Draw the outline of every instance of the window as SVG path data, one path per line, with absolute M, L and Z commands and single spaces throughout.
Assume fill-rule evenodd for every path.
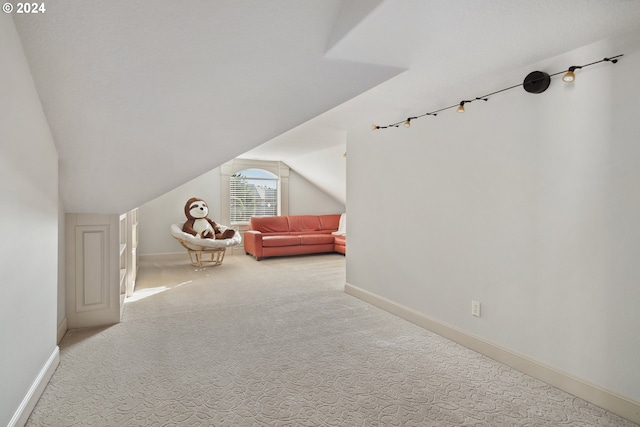
M 246 197 L 242 197 L 240 189 L 255 190 L 258 196 L 261 190 L 265 196 L 268 191 L 256 188 L 268 186 L 271 180 L 271 195 L 275 187 L 276 196 L 269 207 L 269 202 L 263 205 L 267 208 L 271 208 L 272 215 L 288 215 L 289 204 L 288 197 L 290 168 L 284 162 L 237 158 L 220 165 L 220 224 L 234 225 L 240 232 L 244 232 L 248 228 L 249 220 L 252 215 L 248 210 Z M 237 192 L 239 197 L 232 195 L 232 187 Z M 265 215 L 264 208 L 261 213 L 256 212 L 256 215 Z M 236 181 L 232 186 L 232 180 Z
M 230 178 L 230 224 L 247 223 L 252 216 L 266 216 L 279 215 L 278 194 L 278 187 L 279 177 L 267 171 L 260 169 L 244 169 L 233 174 Z

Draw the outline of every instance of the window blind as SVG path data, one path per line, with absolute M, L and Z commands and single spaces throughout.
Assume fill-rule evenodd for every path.
M 253 216 L 267 216 L 278 215 L 278 178 L 265 171 L 259 170 L 244 170 L 232 175 L 230 182 L 230 220 L 232 224 L 249 222 L 249 219 Z

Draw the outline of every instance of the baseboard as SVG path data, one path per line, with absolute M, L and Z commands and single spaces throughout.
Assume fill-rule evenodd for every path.
M 246 255 L 246 253 L 242 245 L 236 245 L 238 246 L 234 246 L 227 249 L 226 254 L 225 256 L 230 255 Z
M 60 343 L 66 333 L 68 329 L 68 324 L 67 317 L 65 317 L 62 322 L 58 325 L 57 332 L 57 344 L 61 344 Z
M 186 250 L 181 252 L 166 253 L 148 254 L 138 254 L 138 263 L 162 263 L 181 262 L 190 263 L 190 259 Z M 224 256 L 237 255 L 245 255 L 245 250 L 241 247 L 236 246 L 227 248 Z
M 439 321 L 414 310 L 352 285 L 345 283 L 345 292 L 351 295 L 408 321 L 433 332 L 524 373 L 596 405 L 640 425 L 640 403 L 597 386 L 586 381 L 545 365 L 529 358 L 491 343 L 457 328 Z
M 162 263 L 167 262 L 181 262 L 183 261 L 190 262 L 188 253 L 186 251 L 166 253 L 144 254 L 138 254 L 138 264 L 147 262 L 151 263 L 156 262 Z
M 56 346 L 53 352 L 43 367 L 25 396 L 14 415 L 9 422 L 7 427 L 23 427 L 26 423 L 37 402 L 42 394 L 51 377 L 55 371 L 59 363 L 60 358 L 59 351 L 59 347 Z

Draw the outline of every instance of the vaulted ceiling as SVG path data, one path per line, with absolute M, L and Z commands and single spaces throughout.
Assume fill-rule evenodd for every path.
M 544 0 L 520 2 L 509 0 L 463 0 L 455 2 L 428 0 L 193 0 L 176 2 L 165 0 L 60 0 L 46 3 L 46 13 L 13 17 L 60 156 L 60 189 L 66 212 L 120 213 L 144 203 L 235 157 L 282 160 L 339 200 L 346 201 L 344 153 L 347 128 L 403 119 L 414 110 L 441 107 L 445 96 L 463 87 L 611 36 L 637 30 L 640 22 L 640 0 Z

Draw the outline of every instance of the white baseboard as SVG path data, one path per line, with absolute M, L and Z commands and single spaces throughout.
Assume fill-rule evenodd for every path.
M 59 347 L 56 346 L 53 352 L 43 367 L 25 396 L 22 401 L 17 410 L 9 422 L 7 427 L 23 427 L 26 423 L 38 400 L 42 394 L 51 377 L 55 371 L 59 363 L 60 358 L 59 351 Z
M 138 263 L 156 263 L 181 262 L 190 263 L 190 259 L 186 250 L 182 252 L 147 254 L 138 254 Z M 236 246 L 227 248 L 224 256 L 237 255 L 246 255 L 244 248 Z
M 185 251 L 168 253 L 142 254 L 138 254 L 138 263 L 151 262 L 169 262 L 184 261 L 189 262 L 189 256 L 185 249 Z
M 68 330 L 68 324 L 67 317 L 65 317 L 62 322 L 58 325 L 57 332 L 57 344 L 59 344 Z
M 226 254 L 225 256 L 230 255 L 246 255 L 246 253 L 243 246 L 241 245 L 237 245 L 239 246 L 234 246 L 227 249 Z
M 439 321 L 414 310 L 352 285 L 345 283 L 345 292 L 353 296 L 417 325 L 453 341 L 524 373 L 594 404 L 631 421 L 640 424 L 640 403 L 558 370 L 477 337 L 457 328 Z

